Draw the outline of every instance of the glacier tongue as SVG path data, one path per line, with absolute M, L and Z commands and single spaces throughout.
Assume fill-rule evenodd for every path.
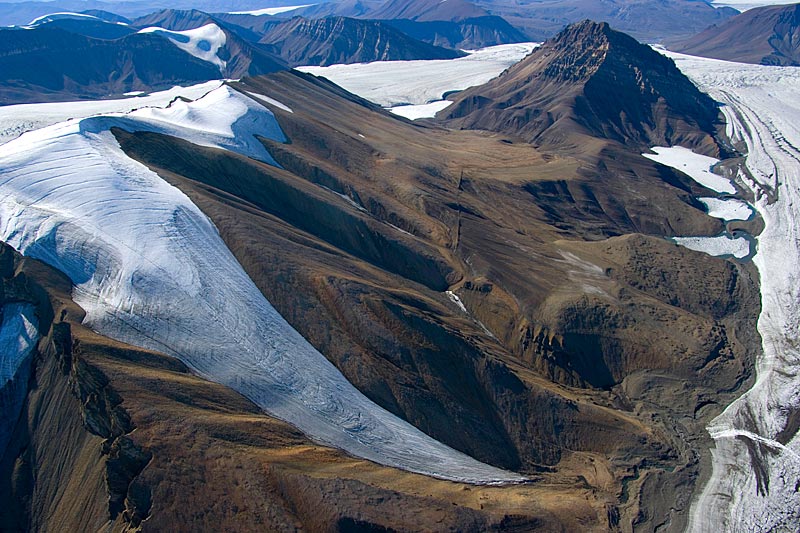
M 438 442 L 370 401 L 347 381 L 340 372 L 283 319 L 259 291 L 224 244 L 213 224 L 183 193 L 122 152 L 109 127 L 162 132 L 205 145 L 216 146 L 270 162 L 272 158 L 253 137 L 254 133 L 283 142 L 283 134 L 269 110 L 225 85 L 193 103 L 176 102 L 165 110 L 151 109 L 64 123 L 28 133 L 0 147 L 0 238 L 25 254 L 45 261 L 68 275 L 76 285 L 74 299 L 86 312 L 86 324 L 109 337 L 176 356 L 203 377 L 239 391 L 274 416 L 290 422 L 312 438 L 375 462 L 446 479 L 478 483 L 518 482 L 524 478 L 477 461 Z
M 712 476 L 692 508 L 689 530 L 699 532 L 750 531 L 796 531 L 800 522 L 800 351 L 800 192 L 800 69 L 740 64 L 669 53 L 680 69 L 713 97 L 725 104 L 722 109 L 727 119 L 729 136 L 747 145 L 746 165 L 753 179 L 741 176 L 757 197 L 756 207 L 766 224 L 758 240 L 758 251 L 753 260 L 760 273 L 762 311 L 757 324 L 764 351 L 756 359 L 756 381 L 752 388 L 726 409 L 708 428 L 715 441 Z

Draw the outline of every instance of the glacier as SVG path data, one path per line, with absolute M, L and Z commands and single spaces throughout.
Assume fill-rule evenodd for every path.
M 340 64 L 322 67 L 318 66 L 300 66 L 297 70 L 324 77 L 349 91 L 383 107 L 401 109 L 397 106 L 417 106 L 442 101 L 447 93 L 461 90 L 488 82 L 532 52 L 541 43 L 516 43 L 489 47 L 476 50 L 467 50 L 468 55 L 457 59 L 432 60 L 379 61 L 370 63 Z
M 753 191 L 756 198 L 755 207 L 764 220 L 765 228 L 758 238 L 758 251 L 752 260 L 759 270 L 762 310 L 757 323 L 763 350 L 756 356 L 756 379 L 753 386 L 710 423 L 708 430 L 714 441 L 711 476 L 692 506 L 688 530 L 700 533 L 744 531 L 755 532 L 797 531 L 800 519 L 800 435 L 797 430 L 800 419 L 800 224 L 800 97 L 800 68 L 743 64 L 663 52 L 675 60 L 677 66 L 703 90 L 722 103 L 729 138 L 747 145 L 746 172 L 739 175 L 739 180 Z
M 60 123 L 22 135 L 0 147 L 0 238 L 27 256 L 39 259 L 66 273 L 75 284 L 73 299 L 86 311 L 85 325 L 111 338 L 175 356 L 204 378 L 231 387 L 277 418 L 287 421 L 316 441 L 381 464 L 449 480 L 481 484 L 524 482 L 524 476 L 486 465 L 435 440 L 367 399 L 321 354 L 280 316 L 249 278 L 224 243 L 213 223 L 178 189 L 124 154 L 109 128 L 166 133 L 201 145 L 217 147 L 275 164 L 255 134 L 281 142 L 286 140 L 272 112 L 256 101 L 224 85 L 193 102 L 175 101 L 164 109 L 150 108 Z

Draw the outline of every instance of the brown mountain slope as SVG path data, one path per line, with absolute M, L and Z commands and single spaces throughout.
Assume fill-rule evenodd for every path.
M 688 143 L 713 149 L 713 139 L 718 112 L 713 100 L 698 90 L 677 68 L 672 61 L 626 35 L 611 29 L 607 24 L 585 21 L 570 26 L 497 78 L 482 86 L 471 88 L 455 96 L 455 103 L 439 115 L 448 125 L 463 128 L 482 129 L 514 135 L 538 145 L 553 147 L 566 145 L 574 150 L 585 142 L 586 137 L 610 139 L 640 151 L 656 145 Z
M 444 442 L 487 462 L 532 474 L 561 476 L 578 470 L 600 494 L 610 494 L 609 512 L 646 529 L 668 520 L 679 529 L 707 442 L 704 424 L 748 380 L 750 365 L 747 355 L 758 307 L 753 267 L 682 249 L 661 239 L 638 234 L 715 233 L 720 225 L 690 204 L 690 184 L 636 155 L 620 151 L 601 174 L 593 161 L 579 160 L 482 133 L 423 127 L 392 117 L 323 81 L 292 72 L 245 80 L 244 89 L 276 98 L 294 110 L 273 109 L 291 143 L 265 143 L 283 169 L 154 134 L 115 132 L 125 150 L 180 188 L 209 215 L 240 262 L 274 306 L 370 398 Z M 444 293 L 453 290 L 465 305 L 466 313 Z M 598 464 L 611 476 L 600 482 L 594 469 Z M 420 270 L 412 264 L 438 266 Z
M 71 284 L 65 277 L 38 262 L 24 259 L 3 244 L 0 253 L 0 303 L 23 300 L 36 304 L 43 338 L 33 361 L 31 389 L 9 445 L 0 459 L 0 531 L 342 531 L 439 530 L 442 526 L 459 531 L 576 529 L 591 524 L 589 531 L 604 531 L 608 526 L 605 496 L 597 497 L 577 479 L 576 473 L 538 478 L 536 484 L 505 487 L 474 487 L 430 479 L 354 459 L 337 451 L 314 444 L 286 424 L 264 415 L 258 408 L 231 390 L 195 377 L 179 361 L 104 338 L 79 325 L 84 313 L 70 299 Z
M 768 6 L 752 9 L 709 28 L 689 39 L 670 44 L 671 49 L 683 53 L 732 61 L 769 65 L 800 66 L 800 4 L 781 6 Z

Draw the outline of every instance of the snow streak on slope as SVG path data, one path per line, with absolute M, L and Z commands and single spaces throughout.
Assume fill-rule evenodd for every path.
M 247 15 L 260 16 L 267 15 L 271 16 L 316 5 L 317 4 L 303 4 L 305 5 L 300 5 L 276 7 L 265 8 L 256 10 L 246 11 L 241 11 L 229 12 L 229 14 L 242 15 Z
M 729 123 L 729 135 L 747 144 L 746 166 L 754 180 L 744 179 L 757 196 L 756 207 L 765 221 L 754 262 L 760 271 L 762 310 L 758 323 L 763 349 L 756 362 L 757 377 L 754 386 L 711 423 L 708 430 L 715 441 L 712 476 L 692 509 L 690 530 L 700 532 L 741 531 L 796 531 L 800 520 L 800 435 L 800 272 L 800 106 L 800 69 L 740 64 L 668 53 L 699 87 L 724 104 L 723 110 Z
M 35 18 L 24 27 L 32 28 L 51 22 L 58 20 L 72 19 L 79 20 L 92 20 L 127 26 L 127 24 L 120 22 L 111 23 L 92 15 L 82 13 L 68 12 L 57 12 Z
M 515 482 L 524 478 L 479 462 L 444 445 L 371 402 L 278 314 L 241 268 L 207 217 L 180 191 L 122 152 L 109 127 L 165 132 L 201 144 L 212 144 L 261 159 L 263 155 L 252 143 L 253 133 L 284 140 L 271 111 L 225 85 L 193 104 L 177 103 L 165 110 L 150 110 L 59 124 L 24 135 L 0 147 L 0 238 L 25 254 L 43 260 L 67 274 L 76 285 L 74 300 L 86 310 L 86 323 L 99 332 L 122 341 L 176 356 L 204 377 L 236 389 L 271 414 L 293 424 L 312 438 L 375 462 L 448 479 L 482 483 Z
M 446 93 L 485 83 L 499 75 L 506 69 L 527 56 L 539 44 L 531 43 L 520 43 L 495 46 L 469 52 L 468 56 L 451 60 L 432 60 L 390 61 L 322 67 L 316 66 L 297 67 L 302 71 L 327 78 L 351 92 L 384 107 L 425 104 L 442 99 Z
M 168 38 L 175 46 L 200 59 L 216 65 L 222 71 L 227 64 L 218 54 L 218 50 L 226 44 L 226 34 L 220 27 L 213 23 L 209 23 L 199 28 L 183 31 L 173 31 L 158 27 L 150 27 L 140 30 L 139 33 L 156 33 Z
M 123 113 L 147 106 L 164 106 L 180 96 L 190 99 L 196 99 L 221 86 L 222 82 L 217 80 L 183 88 L 176 86 L 171 89 L 152 93 L 148 95 L 134 98 L 65 102 L 23 104 L 0 106 L 0 146 L 27 131 L 38 129 L 71 119 L 79 119 L 99 114 L 119 112 Z

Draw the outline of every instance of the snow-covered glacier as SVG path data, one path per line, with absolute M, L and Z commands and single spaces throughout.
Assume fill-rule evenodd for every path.
M 765 229 L 758 238 L 758 251 L 753 260 L 760 272 L 762 310 L 758 323 L 763 350 L 756 360 L 756 380 L 755 385 L 711 423 L 708 429 L 715 442 L 712 452 L 713 473 L 692 508 L 689 530 L 696 532 L 746 531 L 751 532 L 799 531 L 800 527 L 800 337 L 800 68 L 741 64 L 669 53 L 679 67 L 703 90 L 722 103 L 730 138 L 747 144 L 746 166 L 750 176 L 741 175 L 742 182 L 752 189 L 756 197 L 755 206 L 764 219 Z
M 489 484 L 524 481 L 522 476 L 486 465 L 433 439 L 370 401 L 349 383 L 337 369 L 282 318 L 254 285 L 222 240 L 213 224 L 184 194 L 144 166 L 124 154 L 109 128 L 163 132 L 203 145 L 223 148 L 275 164 L 255 134 L 283 142 L 283 133 L 269 109 L 224 85 L 193 102 L 176 101 L 165 109 L 153 108 L 57 124 L 25 134 L 0 147 L 0 238 L 28 256 L 38 258 L 66 273 L 75 284 L 74 300 L 86 311 L 86 324 L 109 337 L 176 356 L 203 377 L 239 391 L 269 413 L 290 423 L 316 440 L 375 462 L 446 479 Z

